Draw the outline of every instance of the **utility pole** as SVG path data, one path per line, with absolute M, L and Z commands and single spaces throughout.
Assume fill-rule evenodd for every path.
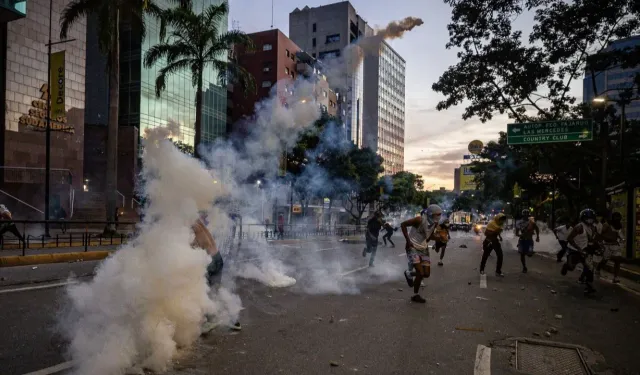
M 53 0 L 50 0 L 49 7 L 49 30 L 47 48 L 48 59 L 47 70 L 47 83 L 46 104 L 47 110 L 46 119 L 45 142 L 45 214 L 45 236 L 50 237 L 49 227 L 50 211 L 50 181 L 51 159 L 51 65 L 52 45 L 67 43 L 76 40 L 74 39 L 60 41 L 53 43 L 52 38 L 53 1 Z

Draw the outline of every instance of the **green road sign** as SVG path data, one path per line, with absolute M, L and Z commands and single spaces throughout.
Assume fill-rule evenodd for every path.
M 511 145 L 524 144 L 534 144 L 564 142 L 578 142 L 589 141 L 593 139 L 593 121 L 590 119 L 579 119 L 575 120 L 562 120 L 527 123 L 507 124 L 507 143 Z

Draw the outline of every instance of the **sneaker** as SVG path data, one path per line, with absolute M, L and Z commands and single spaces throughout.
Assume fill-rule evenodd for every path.
M 411 296 L 411 301 L 418 303 L 426 303 L 426 300 L 422 297 L 419 295 L 417 294 L 412 297 Z
M 527 273 L 528 271 L 527 267 L 523 267 L 522 272 L 523 273 Z
M 568 272 L 568 266 L 566 263 L 562 266 L 561 273 L 564 277 Z
M 420 285 L 421 287 L 425 287 L 426 286 L 423 281 L 422 281 Z
M 230 328 L 235 331 L 240 331 L 242 329 L 241 325 L 238 321 L 234 323 Z
M 480 273 L 480 275 L 485 275 L 485 271 L 483 270 L 481 270 Z
M 438 266 L 443 266 L 443 262 L 441 261 L 439 261 L 438 264 Z
M 405 270 L 404 273 L 405 278 L 409 287 L 413 287 L 414 285 L 414 283 L 409 271 L 407 270 Z
M 506 276 L 500 271 L 498 271 L 495 273 L 496 277 L 502 277 L 502 278 Z

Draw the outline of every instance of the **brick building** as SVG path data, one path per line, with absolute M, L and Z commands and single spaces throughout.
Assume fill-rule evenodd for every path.
M 237 48 L 234 52 L 239 64 L 255 77 L 256 87 L 256 94 L 246 94 L 237 88 L 232 92 L 233 102 L 233 107 L 231 111 L 232 120 L 236 131 L 243 131 L 244 120 L 254 114 L 256 103 L 275 94 L 285 103 L 292 92 L 294 79 L 307 79 L 315 84 L 315 100 L 322 109 L 335 116 L 337 112 L 337 98 L 335 92 L 330 89 L 325 76 L 321 74 L 318 61 L 302 50 L 278 29 L 249 34 L 255 45 L 255 51 L 248 52 L 241 48 Z

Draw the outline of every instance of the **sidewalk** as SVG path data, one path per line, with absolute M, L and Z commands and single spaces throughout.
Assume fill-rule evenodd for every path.
M 65 247 L 51 248 L 27 249 L 25 257 L 22 254 L 22 250 L 6 250 L 0 251 L 0 268 L 22 266 L 81 261 L 101 260 L 105 258 L 119 247 L 119 245 L 110 245 L 108 246 L 92 246 L 88 248 L 88 251 L 84 251 L 84 247 Z

